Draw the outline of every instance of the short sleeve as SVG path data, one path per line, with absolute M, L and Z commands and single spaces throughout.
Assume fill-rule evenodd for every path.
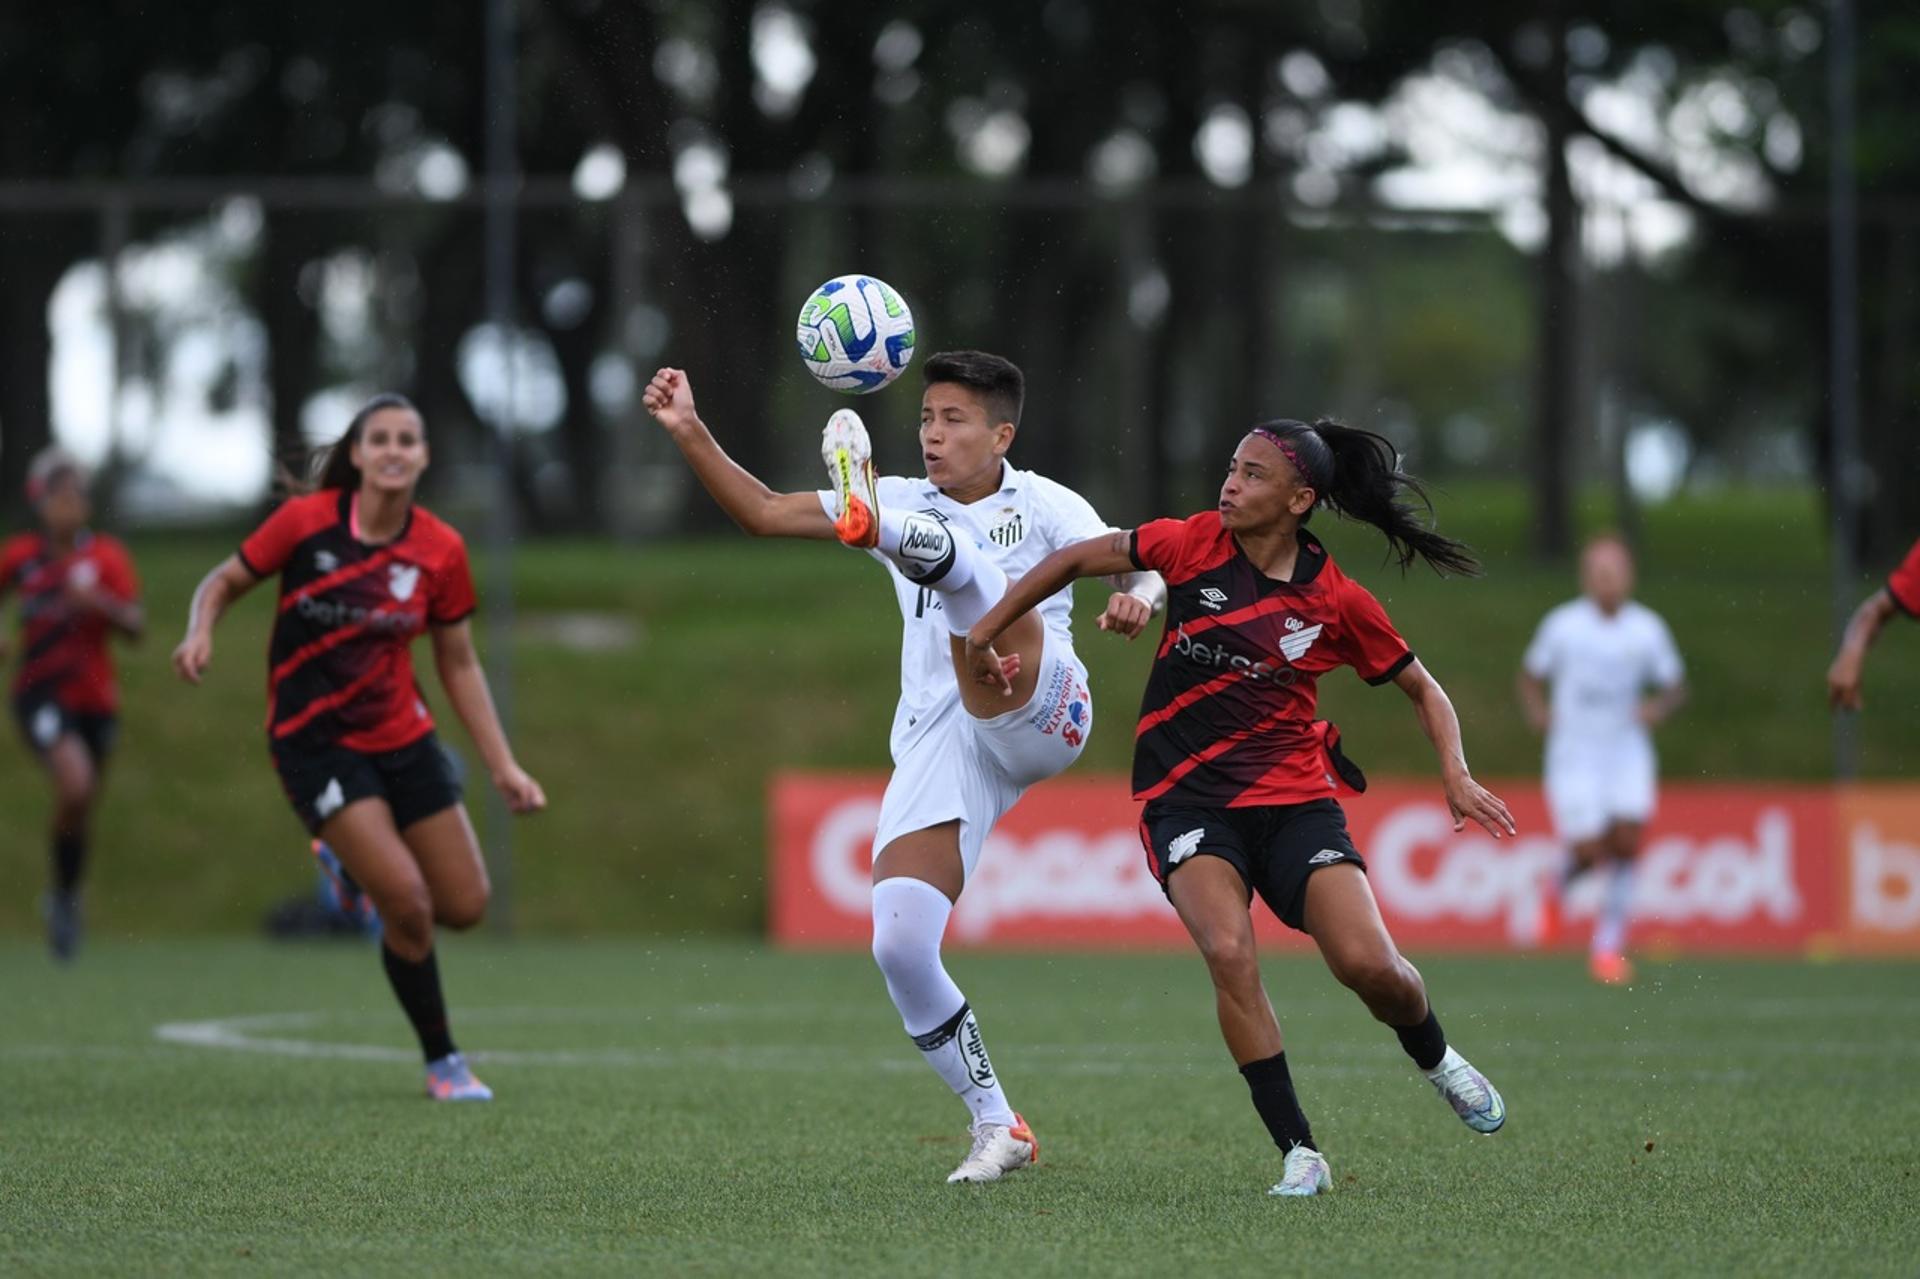
M 131 603 L 138 601 L 140 594 L 140 584 L 131 556 L 123 544 L 115 540 L 105 543 L 101 557 L 101 584 L 105 591 L 122 602 Z
M 1916 541 L 1901 564 L 1889 578 L 1886 590 L 1896 606 L 1911 617 L 1920 618 L 1920 541 Z
M 240 546 L 238 553 L 243 564 L 256 578 L 266 578 L 278 573 L 291 558 L 294 551 L 311 530 L 299 498 L 282 503 Z
M 1185 521 L 1171 518 L 1164 518 L 1141 525 L 1133 531 L 1130 540 L 1130 555 L 1137 568 L 1169 575 L 1179 560 L 1187 529 Z
M 0 594 L 12 589 L 18 584 L 18 579 L 23 567 L 31 557 L 31 546 L 28 538 L 24 536 L 15 536 L 0 546 Z
M 453 625 L 470 617 L 477 607 L 477 598 L 465 543 L 456 535 L 451 540 L 445 560 L 432 575 L 430 596 L 428 604 L 428 621 L 435 625 Z
M 1555 643 L 1556 621 L 1560 614 L 1556 611 L 1548 614 L 1538 626 L 1522 657 L 1522 669 L 1527 675 L 1540 680 L 1547 680 L 1552 677 L 1556 663 Z
M 1376 598 L 1357 583 L 1346 581 L 1341 596 L 1343 658 L 1369 684 L 1382 685 L 1392 680 L 1413 661 L 1413 654 Z
M 1652 637 L 1652 650 L 1650 656 L 1649 678 L 1656 687 L 1667 689 L 1680 685 L 1684 677 L 1684 664 L 1669 627 L 1658 615 L 1649 614 L 1650 630 Z

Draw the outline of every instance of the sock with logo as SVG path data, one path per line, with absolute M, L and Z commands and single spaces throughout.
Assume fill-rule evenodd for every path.
M 55 833 L 52 844 L 53 889 L 62 898 L 72 898 L 77 892 L 83 872 L 87 853 L 87 840 L 84 834 L 67 832 Z
M 394 992 L 419 1039 L 425 1059 L 430 1063 L 453 1053 L 456 1049 L 450 1034 L 436 957 L 431 950 L 420 962 L 408 961 L 383 944 L 381 948 L 383 965 Z
M 878 550 L 897 565 L 908 579 L 940 594 L 950 633 L 963 637 L 1005 594 L 1008 582 L 1004 571 L 964 533 L 956 533 L 946 521 L 932 511 L 900 511 L 888 507 L 880 512 Z
M 1298 1103 L 1284 1051 L 1272 1057 L 1245 1064 L 1239 1068 L 1249 1086 L 1254 1106 L 1279 1149 L 1285 1153 L 1300 1145 L 1317 1150 L 1308 1122 Z
M 1603 900 L 1592 938 L 1592 952 L 1597 955 L 1621 953 L 1624 948 L 1632 896 L 1632 863 L 1618 860 L 1608 867 Z
M 940 961 L 940 944 L 953 906 L 943 892 L 922 880 L 892 877 L 874 885 L 872 903 L 874 926 L 873 953 L 905 1028 L 929 1064 L 970 1109 L 974 1123 L 1014 1124 L 1014 1115 L 986 1053 L 976 1016 Z
M 1419 1069 L 1432 1072 L 1445 1057 L 1447 1046 L 1445 1035 L 1430 1004 L 1428 1014 L 1422 1022 L 1411 1026 L 1393 1028 L 1403 1048 Z

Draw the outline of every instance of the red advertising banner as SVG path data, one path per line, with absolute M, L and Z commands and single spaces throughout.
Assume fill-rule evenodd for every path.
M 1635 883 L 1633 945 L 1707 951 L 1871 951 L 1920 953 L 1920 788 L 1669 784 L 1647 835 Z M 1598 905 L 1598 877 L 1578 881 L 1561 903 L 1558 939 L 1545 936 L 1543 908 L 1563 860 L 1537 782 L 1495 782 L 1521 828 L 1519 837 L 1496 841 L 1473 825 L 1456 834 L 1436 782 L 1384 781 L 1343 803 L 1387 923 L 1407 948 L 1507 949 L 1583 940 Z M 950 943 L 1125 947 L 1184 946 L 1186 936 L 1149 871 L 1138 833 L 1138 808 L 1120 777 L 1059 778 L 1035 788 L 996 827 L 949 925 Z M 785 773 L 773 779 L 771 798 L 771 935 L 794 947 L 860 947 L 868 942 L 871 839 L 885 782 L 883 775 Z M 1268 944 L 1306 944 L 1257 906 L 1260 935 Z

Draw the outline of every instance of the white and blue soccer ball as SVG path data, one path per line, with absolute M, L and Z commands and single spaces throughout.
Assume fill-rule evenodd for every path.
M 913 316 L 899 293 L 883 281 L 866 275 L 841 275 L 825 282 L 810 295 L 800 311 L 797 324 L 798 348 L 807 371 L 825 387 L 851 394 L 867 394 L 891 383 L 911 363 L 916 337 Z

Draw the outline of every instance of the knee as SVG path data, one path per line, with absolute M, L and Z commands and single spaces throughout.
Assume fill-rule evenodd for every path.
M 422 885 L 416 890 L 388 896 L 386 900 L 377 901 L 382 927 L 390 947 L 405 958 L 416 959 L 423 957 L 432 948 L 434 920 L 433 902 Z
M 490 889 L 484 885 L 461 894 L 446 902 L 437 905 L 437 922 L 446 927 L 456 930 L 466 930 L 479 924 L 483 919 L 490 900 Z
M 909 929 L 876 918 L 871 950 L 875 963 L 884 974 L 899 973 L 924 964 L 931 955 L 938 956 L 938 939 L 929 944 L 928 938 L 917 935 Z
M 1223 992 L 1242 993 L 1257 989 L 1260 982 L 1256 947 L 1250 934 L 1235 930 L 1205 935 L 1198 939 L 1198 945 L 1214 985 Z
M 1418 993 L 1419 983 L 1410 965 L 1396 953 L 1389 951 L 1376 951 L 1346 959 L 1334 967 L 1336 978 L 1370 1006 L 1396 1003 Z

